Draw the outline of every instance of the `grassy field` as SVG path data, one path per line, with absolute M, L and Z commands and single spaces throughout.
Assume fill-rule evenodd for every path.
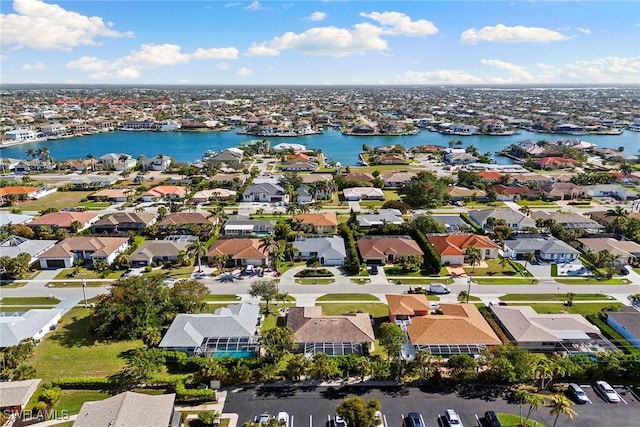
M 368 294 L 350 293 L 337 293 L 333 294 L 327 294 L 320 297 L 316 299 L 317 302 L 332 301 L 372 301 L 379 302 L 379 299 L 373 295 Z
M 507 427 L 518 426 L 520 422 L 520 415 L 501 413 L 497 413 L 498 418 L 501 423 L 503 427 Z M 545 427 L 545 425 L 539 422 L 532 420 L 527 420 L 527 427 Z
M 81 206 L 81 200 L 85 199 L 95 191 L 75 191 L 63 192 L 59 191 L 36 200 L 31 200 L 20 204 L 20 208 L 26 211 L 39 211 L 49 208 L 64 209 L 62 208 Z
M 473 278 L 471 282 L 481 285 L 530 285 L 537 284 L 539 280 L 530 278 L 516 277 L 496 277 L 494 278 Z
M 234 294 L 209 294 L 211 295 L 207 295 L 201 300 L 206 302 L 211 301 L 239 301 L 240 297 Z
M 511 277 L 519 274 L 519 271 L 510 263 L 503 267 L 499 264 L 499 262 L 497 259 L 485 260 L 487 267 L 485 268 L 481 268 L 477 266 L 475 268 L 467 266 L 463 266 L 464 270 L 468 275 L 481 276 L 507 276 Z
M 362 303 L 324 303 L 316 304 L 323 307 L 323 315 L 338 315 L 352 313 L 369 313 L 374 318 L 381 318 L 388 319 L 388 308 L 386 304 L 380 303 L 368 303 L 364 302 Z
M 83 277 L 87 280 L 92 279 L 102 279 L 102 273 L 94 270 L 83 267 L 80 267 L 78 275 L 74 275 L 74 269 L 72 268 L 62 269 L 53 279 L 62 280 L 67 279 L 82 280 Z M 116 270 L 110 272 L 106 278 L 110 278 L 115 279 L 122 277 L 126 270 Z M 85 274 L 81 277 L 80 274 Z
M 556 279 L 555 278 L 556 282 L 569 285 L 626 285 L 631 283 L 630 280 L 623 278 L 614 278 L 606 280 L 600 280 L 593 278 L 570 278 L 562 279 Z
M 432 283 L 452 284 L 455 281 L 450 277 L 424 277 L 422 278 L 401 278 L 403 279 L 395 278 L 390 278 L 387 280 L 391 283 L 402 285 L 426 285 Z
M 99 401 L 110 397 L 109 393 L 95 390 L 62 390 L 59 399 L 54 405 L 53 409 L 59 412 L 66 411 L 70 415 L 78 414 L 84 402 L 91 401 Z
M 331 284 L 335 282 L 335 278 L 296 278 L 294 282 L 303 285 L 326 285 Z
M 55 331 L 37 346 L 31 363 L 37 371 L 37 377 L 46 381 L 56 378 L 83 377 L 103 377 L 116 373 L 124 366 L 127 355 L 135 349 L 144 346 L 140 340 L 109 342 L 99 341 L 89 333 L 88 328 L 92 309 L 74 308 L 65 315 Z
M 617 307 L 622 305 L 621 303 L 613 302 L 605 302 L 601 303 L 575 303 L 571 306 L 566 306 L 560 303 L 535 303 L 530 305 L 537 313 L 544 314 L 552 314 L 565 313 L 578 314 L 585 316 L 596 314 L 606 307 L 615 306 Z M 513 305 L 519 305 L 518 303 Z
M 560 208 L 560 206 L 553 202 L 546 201 L 540 200 L 518 200 L 516 203 L 520 206 L 536 207 L 549 208 Z
M 0 300 L 0 305 L 48 305 L 53 306 L 59 303 L 60 301 L 59 299 L 52 297 L 2 297 Z
M 554 301 L 563 302 L 567 300 L 567 294 L 506 294 L 499 298 L 503 301 Z M 573 301 L 599 300 L 612 300 L 615 298 L 601 294 L 575 294 Z

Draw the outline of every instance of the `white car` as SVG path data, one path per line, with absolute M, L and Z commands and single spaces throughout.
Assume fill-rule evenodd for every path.
M 279 412 L 276 418 L 278 422 L 278 424 L 284 427 L 289 427 L 289 420 L 290 418 L 288 413 L 286 412 Z
M 269 422 L 270 416 L 268 413 L 262 413 L 257 417 L 256 422 L 261 425 Z
M 608 402 L 613 403 L 617 403 L 621 401 L 621 400 L 618 394 L 611 385 L 604 381 L 596 381 L 596 388 L 600 393 Z
M 463 425 L 457 413 L 452 409 L 447 409 L 445 413 L 445 416 L 449 426 L 454 427 L 463 427 Z
M 373 427 L 385 427 L 384 422 L 384 420 L 381 412 L 380 411 L 376 411 L 374 415 Z
M 338 427 L 347 427 L 347 422 L 340 416 L 336 414 L 335 417 L 335 426 Z

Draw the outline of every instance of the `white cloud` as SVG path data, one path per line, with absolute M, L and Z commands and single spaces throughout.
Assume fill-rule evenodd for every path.
M 493 27 L 486 26 L 479 30 L 472 28 L 467 30 L 462 33 L 460 41 L 466 44 L 474 44 L 482 41 L 502 43 L 523 43 L 527 42 L 544 43 L 567 40 L 569 37 L 555 31 L 543 28 L 518 26 L 508 27 L 502 24 L 499 24 Z
M 254 43 L 248 50 L 245 54 L 247 56 L 277 56 L 280 54 L 279 50 L 266 46 L 266 44 L 256 44 Z
M 575 78 L 579 81 L 597 83 L 637 83 L 640 72 L 640 57 L 631 57 L 627 58 L 615 57 L 606 57 L 592 60 L 587 60 L 579 61 L 563 66 L 561 70 L 562 72 Z
M 461 70 L 441 70 L 437 70 L 422 72 L 412 71 L 408 71 L 398 76 L 394 79 L 395 83 L 400 84 L 469 84 L 482 83 L 482 79 L 467 73 Z
M 243 3 L 240 2 L 229 2 L 231 3 L 227 3 L 223 6 L 226 8 L 229 8 L 239 6 Z
M 574 29 L 586 35 L 589 35 L 593 32 L 590 29 L 586 28 L 577 27 Z
M 253 74 L 253 70 L 250 69 L 246 67 L 242 67 L 235 73 L 239 76 L 249 76 Z
M 134 52 L 130 55 L 120 58 L 115 62 L 127 65 L 135 65 L 144 68 L 151 68 L 163 66 L 171 66 L 189 62 L 189 55 L 182 53 L 180 45 L 170 44 L 153 45 L 151 44 L 143 44 L 139 50 Z
M 323 12 L 313 12 L 307 19 L 313 22 L 317 22 L 322 21 L 327 18 L 327 14 Z
M 410 36 L 419 36 L 432 35 L 438 33 L 438 28 L 430 21 L 422 19 L 413 22 L 410 17 L 403 13 L 395 12 L 385 12 L 381 13 L 377 12 L 372 12 L 370 13 L 361 13 L 359 15 L 373 20 L 384 26 L 386 34 L 398 35 L 400 34 Z
M 221 62 L 216 65 L 216 68 L 223 70 L 228 70 L 230 68 L 230 64 L 229 64 L 225 62 Z
M 66 10 L 57 5 L 45 3 L 39 0 L 15 0 L 13 6 L 16 14 L 0 14 L 0 28 L 2 28 L 2 35 L 0 42 L 4 45 L 10 45 L 18 47 L 26 47 L 38 50 L 70 50 L 75 47 L 83 45 L 93 45 L 97 44 L 94 39 L 98 37 L 133 37 L 133 33 L 129 31 L 122 33 L 112 29 L 113 24 L 109 22 L 105 23 L 102 18 L 96 16 L 90 17 Z
M 526 82 L 539 81 L 527 71 L 524 67 L 516 65 L 511 63 L 498 60 L 490 59 L 482 59 L 481 62 L 482 64 L 502 70 L 506 71 L 515 81 L 520 82 Z
M 110 67 L 110 63 L 107 61 L 101 60 L 95 57 L 82 57 L 82 58 L 68 62 L 65 67 L 72 69 L 76 69 L 84 71 L 98 71 L 106 69 Z
M 238 49 L 231 47 L 227 48 L 219 48 L 205 49 L 199 48 L 191 55 L 195 59 L 237 59 L 239 54 Z
M 38 62 L 34 64 L 25 63 L 22 68 L 24 70 L 44 70 L 45 68 L 44 64 L 42 62 Z
M 251 3 L 248 6 L 244 7 L 244 9 L 254 11 L 262 10 L 263 8 L 259 1 L 256 0 Z

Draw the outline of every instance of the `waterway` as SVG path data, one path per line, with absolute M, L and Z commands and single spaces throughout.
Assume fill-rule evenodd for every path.
M 217 132 L 129 132 L 115 131 L 107 133 L 24 144 L 3 148 L 0 152 L 1 157 L 18 158 L 25 158 L 27 149 L 47 146 L 52 157 L 58 161 L 85 158 L 90 153 L 98 157 L 108 153 L 126 153 L 134 157 L 141 155 L 151 157 L 161 153 L 182 162 L 191 162 L 201 158 L 207 150 L 218 150 L 240 145 L 258 137 L 237 134 L 233 131 Z M 363 143 L 373 147 L 391 144 L 401 144 L 408 148 L 425 144 L 439 145 L 447 147 L 450 140 L 457 139 L 463 141 L 465 148 L 474 145 L 482 153 L 494 153 L 512 144 L 527 140 L 537 140 L 580 139 L 593 143 L 602 148 L 624 148 L 625 153 L 640 154 L 640 132 L 625 131 L 620 135 L 591 135 L 577 136 L 535 133 L 524 131 L 517 135 L 505 136 L 459 136 L 443 135 L 435 132 L 423 131 L 416 135 L 406 136 L 344 136 L 337 129 L 327 128 L 323 134 L 289 138 L 268 138 L 273 146 L 281 142 L 301 144 L 310 149 L 321 149 L 328 160 L 339 162 L 343 165 L 357 165 L 358 153 L 362 151 Z M 508 164 L 511 160 L 504 157 L 496 157 L 497 163 Z

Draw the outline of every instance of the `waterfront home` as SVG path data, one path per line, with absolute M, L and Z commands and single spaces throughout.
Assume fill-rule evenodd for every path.
M 261 183 L 254 183 L 249 185 L 245 190 L 242 196 L 242 202 L 278 202 L 286 204 L 289 203 L 289 196 L 280 185 L 269 182 L 263 182 Z
M 168 169 L 172 162 L 172 158 L 160 155 L 147 159 L 143 160 L 143 170 L 148 171 L 158 171 L 163 172 Z
M 423 256 L 424 252 L 420 248 L 416 242 L 410 236 L 380 236 L 368 235 L 358 239 L 357 243 L 358 249 L 362 258 L 365 263 L 374 263 L 381 264 L 392 263 L 404 256 Z
M 598 252 L 605 250 L 617 257 L 614 262 L 618 265 L 638 264 L 640 261 L 640 244 L 629 240 L 620 241 L 613 238 L 605 237 L 600 238 L 580 238 L 576 240 L 581 244 L 580 248 L 585 252 Z
M 404 223 L 404 219 L 402 213 L 396 209 L 381 209 L 375 213 L 370 214 L 358 215 L 356 218 L 360 228 L 373 228 L 380 227 L 386 224 L 390 224 L 399 225 Z
M 295 162 L 290 162 L 285 165 L 283 169 L 287 171 L 307 171 L 311 172 L 318 169 L 318 165 L 312 162 L 294 161 Z
M 338 225 L 337 216 L 335 212 L 323 212 L 319 213 L 308 213 L 295 215 L 292 219 L 292 223 L 300 222 L 301 224 L 310 226 L 316 234 L 331 233 L 335 233 Z
M 471 246 L 477 248 L 480 253 L 481 260 L 497 258 L 500 247 L 485 236 L 473 234 L 453 234 L 451 235 L 437 235 L 429 236 L 428 240 L 441 257 L 441 261 L 443 265 L 463 265 L 467 262 L 466 257 L 466 250 Z
M 557 169 L 570 168 L 576 166 L 579 162 L 575 159 L 560 157 L 543 157 L 532 160 L 533 166 L 540 169 Z
M 482 210 L 474 210 L 468 212 L 470 218 L 483 228 L 486 231 L 492 231 L 493 227 L 490 224 L 491 220 L 488 218 L 492 218 L 495 220 L 504 220 L 507 226 L 515 231 L 519 231 L 527 227 L 536 227 L 536 221 L 533 219 L 519 212 L 517 212 L 511 209 L 486 209 Z
M 280 143 L 274 146 L 273 145 L 273 150 L 276 154 L 277 153 L 284 151 L 294 151 L 292 152 L 301 151 L 305 151 L 306 149 L 305 145 L 290 143 Z
M 189 244 L 186 242 L 170 240 L 147 240 L 140 245 L 130 256 L 130 262 L 133 267 L 144 267 L 159 263 L 179 263 L 181 256 L 186 250 Z
M 151 214 L 140 212 L 117 212 L 106 216 L 95 222 L 91 227 L 91 232 L 97 234 L 122 234 L 135 233 L 139 231 L 144 227 L 148 227 L 156 222 L 156 216 Z
M 10 235 L 0 243 L 0 255 L 14 258 L 23 253 L 29 254 L 32 260 L 56 244 L 58 240 L 30 240 L 20 236 Z
M 233 147 L 224 149 L 217 153 L 207 158 L 209 160 L 219 162 L 230 163 L 228 162 L 235 163 L 241 163 L 243 159 L 244 155 L 244 151 L 238 148 Z
M 579 314 L 558 313 L 554 314 L 539 314 L 531 306 L 505 306 L 493 305 L 489 307 L 495 320 L 513 344 L 531 351 L 542 352 L 557 352 L 561 354 L 578 355 L 594 355 L 602 351 L 619 351 L 614 345 L 601 335 L 601 331 Z
M 46 137 L 54 137 L 64 135 L 67 131 L 66 126 L 60 123 L 49 123 L 51 124 L 46 124 L 41 127 L 40 132 Z
M 56 165 L 53 161 L 49 160 L 35 159 L 27 160 L 21 161 L 14 166 L 13 170 L 14 174 L 18 175 L 22 175 L 27 174 L 31 172 L 43 172 L 50 171 L 55 169 Z
M 622 306 L 622 311 L 618 312 L 610 311 L 606 312 L 606 320 L 607 324 L 631 343 L 635 348 L 640 349 L 640 312 L 636 307 Z
M 491 189 L 495 191 L 497 200 L 504 201 L 516 201 L 522 199 L 529 199 L 537 197 L 537 193 L 531 189 L 523 186 L 511 185 L 496 184 L 489 187 Z
M 151 395 L 127 391 L 99 401 L 88 401 L 83 404 L 73 424 L 74 427 L 86 427 L 105 426 L 112 427 L 145 426 L 178 427 L 182 424 L 180 413 L 176 411 L 174 405 L 176 393 Z
M 633 200 L 638 198 L 639 194 L 635 191 L 616 184 L 602 184 L 598 185 L 587 185 L 583 187 L 586 194 L 594 198 L 613 198 L 620 201 Z
M 205 204 L 211 201 L 224 201 L 235 200 L 237 193 L 236 191 L 220 188 L 216 189 L 206 190 L 202 190 L 195 193 L 191 198 L 191 202 L 197 204 Z
M 354 187 L 352 188 L 345 188 L 343 191 L 344 198 L 348 201 L 371 200 L 384 200 L 384 194 L 383 190 L 378 188 L 372 187 Z
M 42 226 L 49 226 L 54 230 L 60 228 L 71 229 L 77 225 L 77 232 L 89 227 L 99 219 L 99 217 L 96 213 L 88 212 L 73 212 L 61 211 L 46 214 L 31 221 L 27 225 L 33 229 L 36 229 Z
M 322 306 L 314 306 L 310 307 L 289 307 L 287 315 L 286 326 L 294 332 L 294 340 L 297 347 L 296 352 L 300 352 L 310 358 L 319 352 L 332 356 L 369 353 L 373 348 L 375 337 L 369 314 L 365 313 L 355 313 L 340 315 L 322 316 Z
M 561 263 L 572 262 L 579 258 L 580 252 L 561 240 L 549 235 L 516 235 L 514 239 L 504 241 L 503 246 L 504 256 L 517 260 L 523 260 L 525 254 L 532 254 L 535 259 L 546 262 Z
M 304 260 L 317 259 L 321 265 L 328 266 L 343 266 L 346 258 L 346 250 L 343 238 L 339 236 L 330 236 L 328 237 L 299 237 L 294 240 L 293 245 L 295 256 Z
M 0 316 L 0 349 L 16 346 L 23 340 L 28 339 L 41 340 L 49 332 L 55 328 L 65 310 L 61 309 L 30 309 L 25 312 L 13 314 L 9 316 Z M 3 390 L 0 387 L 0 396 Z
M 385 188 L 400 188 L 404 186 L 411 181 L 411 179 L 417 176 L 415 173 L 409 172 L 393 172 L 389 173 L 386 173 L 379 175 L 385 184 Z
M 5 132 L 4 137 L 11 141 L 27 141 L 36 140 L 38 137 L 36 130 L 28 129 L 17 128 Z
M 175 213 L 170 213 L 157 223 L 158 228 L 160 231 L 169 232 L 180 234 L 190 234 L 195 235 L 209 230 L 218 224 L 218 217 L 214 216 L 208 216 L 199 212 L 173 212 Z
M 99 158 L 102 169 L 107 170 L 124 171 L 132 169 L 137 165 L 137 161 L 129 155 L 120 153 L 119 154 L 113 153 L 107 153 Z
M 277 221 L 273 220 L 263 220 L 251 219 L 247 216 L 236 215 L 229 218 L 223 227 L 223 234 L 229 236 L 263 235 L 273 235 Z
M 213 313 L 187 314 L 182 313 L 177 314 L 158 346 L 161 350 L 172 351 L 181 351 L 191 356 L 198 355 L 209 357 L 223 357 L 228 356 L 245 357 L 258 355 L 259 349 L 258 337 L 260 321 L 260 305 L 256 303 L 245 302 L 238 304 L 232 304 L 226 307 L 217 308 Z
M 443 160 L 447 163 L 451 165 L 469 164 L 477 161 L 478 159 L 477 157 L 467 152 L 463 149 L 448 148 L 444 151 L 444 155 Z
M 156 129 L 156 125 L 153 120 L 133 120 L 131 121 L 126 121 L 118 123 L 118 130 L 127 131 L 151 131 Z
M 411 354 L 419 350 L 424 350 L 433 355 L 447 357 L 458 354 L 479 355 L 484 348 L 502 345 L 501 341 L 474 304 L 453 304 L 442 303 L 436 304 L 432 307 L 424 293 L 411 295 L 386 295 L 389 311 L 389 317 L 391 321 L 406 327 L 407 334 L 411 350 L 404 352 Z
M 409 162 L 402 156 L 394 154 L 385 154 L 387 155 L 378 156 L 372 159 L 371 158 L 372 164 L 389 165 L 405 165 Z
M 248 266 L 246 265 L 259 266 L 266 265 L 268 258 L 268 254 L 264 247 L 261 247 L 261 240 L 248 238 L 233 238 L 229 239 L 223 238 L 214 242 L 207 253 L 208 260 L 209 264 L 214 264 L 216 257 L 221 256 L 225 257 L 228 261 L 232 261 L 234 266 Z
M 531 214 L 531 218 L 537 221 L 539 220 L 543 221 L 547 220 L 560 225 L 565 229 L 569 230 L 574 229 L 581 229 L 588 233 L 597 233 L 602 231 L 604 227 L 595 221 L 580 214 L 574 213 L 548 212 L 542 211 L 533 211 Z
M 86 262 L 92 263 L 98 260 L 103 261 L 108 265 L 112 264 L 118 254 L 124 252 L 129 246 L 129 238 L 93 236 L 91 237 L 70 237 L 58 243 L 54 246 L 39 255 L 40 266 L 42 269 L 69 268 L 73 267 L 75 259 L 80 259 Z
M 181 186 L 164 185 L 160 185 L 152 188 L 143 193 L 141 197 L 142 201 L 147 202 L 151 202 L 160 200 L 165 199 L 172 200 L 176 200 L 185 197 L 188 192 L 188 188 Z

